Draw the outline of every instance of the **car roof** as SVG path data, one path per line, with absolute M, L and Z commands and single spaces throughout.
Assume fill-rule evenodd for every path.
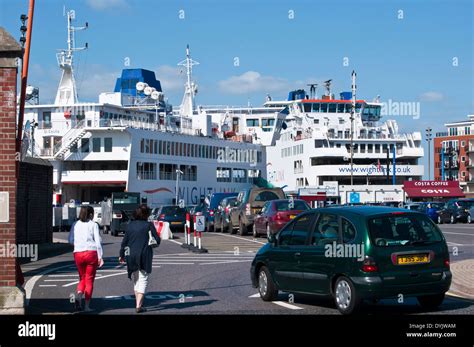
M 378 215 L 388 214 L 396 212 L 407 214 L 420 214 L 417 212 L 412 211 L 402 208 L 397 208 L 385 206 L 348 206 L 344 207 L 319 208 L 311 211 L 316 211 L 321 213 L 325 212 L 329 213 L 346 214 L 352 214 L 367 217 Z

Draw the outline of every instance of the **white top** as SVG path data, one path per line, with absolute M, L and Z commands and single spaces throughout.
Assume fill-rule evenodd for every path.
M 99 232 L 98 224 L 93 221 L 83 222 L 78 220 L 71 229 L 69 237 L 69 243 L 74 245 L 74 252 L 93 251 L 97 251 L 99 259 L 102 259 L 103 252 L 101 244 L 101 240 Z

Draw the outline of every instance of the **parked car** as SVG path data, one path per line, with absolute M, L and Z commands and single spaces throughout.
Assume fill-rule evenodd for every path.
M 451 223 L 453 224 L 459 222 L 467 223 L 470 215 L 469 211 L 474 205 L 474 199 L 452 199 L 447 202 L 445 207 L 438 212 L 440 217 L 439 222 L 444 223 Z
M 443 235 L 437 226 L 426 215 L 405 209 L 381 207 L 346 207 L 316 209 L 302 213 L 284 227 L 275 235 L 271 235 L 269 242 L 258 251 L 251 265 L 250 273 L 253 286 L 257 288 L 261 297 L 265 301 L 277 300 L 278 290 L 294 293 L 311 293 L 334 298 L 337 309 L 343 314 L 351 314 L 359 309 L 363 300 L 376 300 L 386 298 L 395 298 L 401 293 L 406 297 L 416 297 L 420 305 L 426 309 L 434 309 L 442 303 L 451 283 L 452 275 L 450 271 L 448 247 Z
M 474 206 L 469 209 L 469 214 L 467 218 L 467 222 L 470 223 L 474 223 Z
M 234 197 L 227 197 L 222 200 L 219 204 L 214 215 L 214 226 L 216 231 L 224 232 L 228 231 L 229 226 L 230 210 L 234 206 L 236 199 L 235 195 Z
M 419 212 L 427 214 L 429 218 L 435 222 L 436 223 L 441 224 L 442 222 L 439 212 L 441 210 L 444 208 L 445 204 L 444 202 L 423 202 L 418 210 Z
M 269 236 L 276 233 L 287 223 L 293 219 L 302 212 L 312 208 L 303 200 L 295 199 L 293 200 L 285 199 L 283 200 L 272 200 L 265 203 L 260 213 L 254 218 L 253 235 L 255 238 L 262 234 Z
M 214 216 L 216 211 L 219 204 L 224 198 L 229 197 L 236 197 L 238 193 L 234 192 L 229 192 L 227 193 L 213 193 L 204 199 L 199 205 L 194 208 L 193 215 L 197 215 L 200 213 L 205 216 L 206 225 L 205 230 L 210 232 L 214 231 Z
M 234 233 L 234 228 L 238 226 L 239 235 L 245 235 L 252 230 L 255 216 L 262 208 L 265 202 L 272 200 L 285 199 L 285 194 L 281 188 L 250 188 L 240 192 L 235 203 L 235 207 L 231 209 L 229 228 L 230 233 Z
M 170 229 L 175 230 L 183 230 L 186 220 L 186 209 L 175 205 L 166 205 L 162 206 L 158 209 L 154 219 L 153 220 L 161 221 L 165 222 L 169 222 Z
M 408 203 L 403 206 L 403 208 L 408 209 L 414 211 L 418 211 L 422 204 L 421 202 L 415 202 L 413 203 Z

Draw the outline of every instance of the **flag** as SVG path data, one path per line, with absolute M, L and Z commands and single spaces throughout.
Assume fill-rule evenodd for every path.
M 380 161 L 378 158 L 377 165 L 377 169 L 380 173 L 381 169 L 381 166 Z

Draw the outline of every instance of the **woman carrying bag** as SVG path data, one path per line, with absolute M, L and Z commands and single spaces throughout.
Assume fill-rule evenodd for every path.
M 161 241 L 153 224 L 147 221 L 151 211 L 145 204 L 141 204 L 134 212 L 134 219 L 129 223 L 121 245 L 119 261 L 122 264 L 127 263 L 128 277 L 134 282 L 134 290 L 136 298 L 136 312 L 139 313 L 147 311 L 142 307 L 147 287 L 150 273 L 152 272 L 153 248 L 158 247 Z

